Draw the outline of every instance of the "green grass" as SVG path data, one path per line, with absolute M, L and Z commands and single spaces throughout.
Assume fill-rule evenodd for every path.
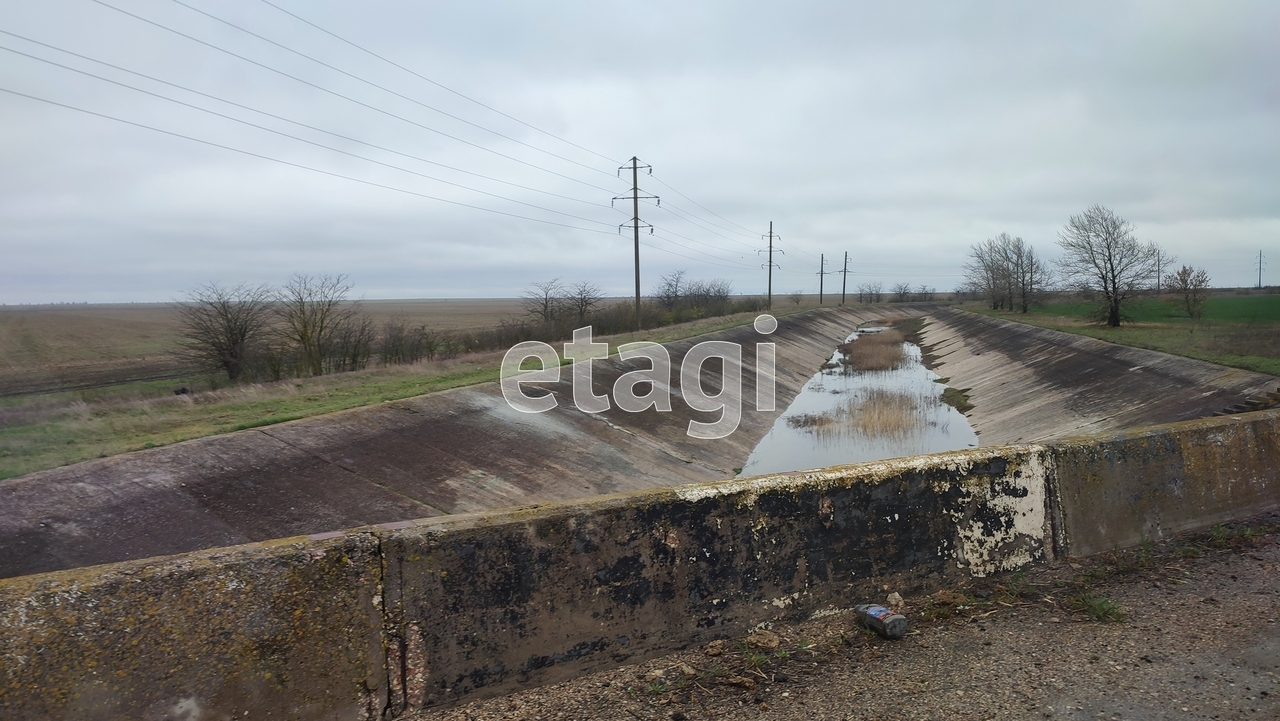
M 1178 310 L 1173 300 L 1149 298 L 1136 301 L 1126 308 L 1129 319 L 1117 329 L 1093 321 L 1096 304 L 1081 301 L 1045 304 L 1026 314 L 979 310 L 983 314 L 1079 334 L 1119 344 L 1156 350 L 1263 373 L 1280 376 L 1280 295 L 1222 295 L 1208 299 L 1201 319 L 1194 321 Z
M 1092 619 L 1101 622 L 1121 622 L 1125 620 L 1127 614 L 1118 605 L 1104 596 L 1098 595 L 1091 591 L 1086 590 L 1067 598 L 1067 607 L 1071 610 L 1082 613 Z
M 77 392 L 64 391 L 33 396 L 0 399 L 0 479 L 97 458 L 218 434 L 266 426 L 307 417 L 497 380 L 502 353 L 471 354 L 449 361 L 217 389 L 186 396 L 173 396 L 172 387 L 186 385 L 206 388 L 208 384 L 183 381 L 148 381 Z M 757 316 L 756 312 L 703 320 L 607 338 L 612 353 L 620 344 L 640 340 L 666 342 L 748 324 Z M 781 317 L 813 308 L 778 308 L 774 314 Z

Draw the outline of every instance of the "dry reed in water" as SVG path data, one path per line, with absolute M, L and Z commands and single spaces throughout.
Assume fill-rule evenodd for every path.
M 906 360 L 903 344 L 905 339 L 902 333 L 896 330 L 891 329 L 875 333 L 862 334 L 856 339 L 838 346 L 841 356 L 840 363 L 851 371 L 875 371 L 892 370 L 902 367 Z
M 804 414 L 790 417 L 786 420 L 791 427 L 808 429 L 819 439 L 832 440 L 857 434 L 865 437 L 899 439 L 912 435 L 925 425 L 928 403 L 922 398 L 914 394 L 882 389 L 872 389 L 849 398 L 831 411 L 819 414 Z

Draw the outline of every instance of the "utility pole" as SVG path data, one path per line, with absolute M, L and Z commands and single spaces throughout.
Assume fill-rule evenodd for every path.
M 633 180 L 630 197 L 633 205 L 633 217 L 629 223 L 632 227 L 634 232 L 635 290 L 635 307 L 636 327 L 637 331 L 642 330 L 641 307 L 640 261 L 639 242 L 641 224 L 649 227 L 652 234 L 652 226 L 639 220 L 638 202 L 641 198 L 648 199 L 653 199 L 660 204 L 660 199 L 656 196 L 647 195 L 641 196 L 638 184 L 638 169 L 645 168 L 652 174 L 652 166 L 640 164 L 637 158 L 633 156 L 630 160 L 628 165 L 621 166 L 618 171 L 619 178 L 622 170 L 631 169 Z M 625 199 L 629 196 L 616 196 L 613 201 Z M 619 232 L 628 224 L 624 223 L 619 226 Z
M 825 254 L 820 254 L 820 270 L 817 274 L 820 279 L 819 306 L 823 304 L 823 288 L 824 276 L 829 273 L 825 269 Z
M 844 254 L 844 263 L 842 271 L 838 271 L 842 274 L 842 283 L 841 306 L 845 305 L 848 269 L 847 265 L 848 263 L 848 253 L 847 250 Z
M 774 240 L 781 238 L 773 233 L 772 221 L 770 221 L 768 234 L 761 237 L 768 240 L 768 246 L 767 251 L 758 249 L 757 253 L 768 252 L 767 261 L 764 265 L 768 270 L 767 283 L 767 309 L 772 310 L 772 287 L 771 283 L 772 275 L 772 268 L 779 267 L 772 261 L 774 250 Z M 776 252 L 782 254 L 786 253 L 779 248 Z

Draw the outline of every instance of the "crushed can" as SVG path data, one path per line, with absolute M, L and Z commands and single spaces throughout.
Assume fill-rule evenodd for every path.
M 875 631 L 884 638 L 895 639 L 903 637 L 908 631 L 908 621 L 906 617 L 880 605 L 874 604 L 862 604 L 854 607 L 857 619 L 865 626 Z

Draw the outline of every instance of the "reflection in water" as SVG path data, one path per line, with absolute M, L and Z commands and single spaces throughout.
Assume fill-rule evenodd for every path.
M 855 332 L 806 384 L 796 398 L 752 452 L 739 475 L 751 475 L 798 470 L 950 450 L 976 446 L 978 438 L 963 415 L 940 399 L 945 386 L 936 382 L 938 376 L 922 366 L 919 346 L 902 342 L 896 331 L 876 328 Z M 889 366 L 889 370 L 857 370 L 861 368 Z

